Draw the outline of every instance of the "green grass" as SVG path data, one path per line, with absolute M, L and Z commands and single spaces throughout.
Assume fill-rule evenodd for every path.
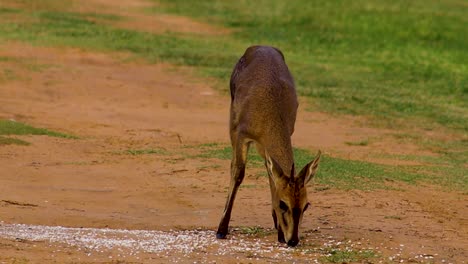
M 344 143 L 350 146 L 367 146 L 369 143 L 369 139 L 365 139 L 363 140 L 352 142 L 346 142 Z
M 384 219 L 391 219 L 398 220 L 402 220 L 402 217 L 397 215 L 388 215 L 390 216 L 385 216 Z
M 238 232 L 245 235 L 252 236 L 259 238 L 264 237 L 275 233 L 277 232 L 273 229 L 268 229 L 258 226 L 249 227 L 247 226 L 242 226 L 238 227 L 234 227 L 233 230 L 234 232 Z
M 21 10 L 15 8 L 1 7 L 0 5 L 0 15 L 7 14 L 15 14 L 20 12 Z
M 12 0 L 8 2 L 13 2 L 22 8 L 15 8 L 16 10 L 25 11 L 23 10 L 30 11 L 38 11 L 45 10 L 60 11 L 69 10 L 75 7 L 80 7 L 81 4 L 80 1 L 74 0 L 67 0 L 63 1 L 59 0 Z
M 467 154 L 457 154 L 452 157 L 448 154 L 437 157 L 402 155 L 381 155 L 381 157 L 388 158 L 406 160 L 427 161 L 428 164 L 419 165 L 395 166 L 385 165 L 362 161 L 349 160 L 323 155 L 316 178 L 316 182 L 321 185 L 330 186 L 341 189 L 361 189 L 368 190 L 385 188 L 389 188 L 387 183 L 394 181 L 404 182 L 410 184 L 427 183 L 440 185 L 451 190 L 455 190 L 468 191 L 468 174 L 465 165 L 466 161 L 464 158 Z M 196 146 L 201 152 L 188 158 L 202 158 L 207 159 L 212 158 L 226 160 L 230 160 L 232 156 L 232 147 L 215 143 L 210 143 Z M 296 170 L 298 171 L 315 157 L 315 153 L 302 149 L 294 148 L 294 154 Z M 251 167 L 256 168 L 264 168 L 263 161 L 254 148 L 250 148 L 248 156 L 247 170 Z M 259 175 L 266 176 L 265 172 Z
M 187 35 L 182 36 L 171 34 L 156 35 L 148 33 L 116 28 L 87 19 L 90 15 L 68 12 L 41 11 L 37 12 L 24 13 L 35 18 L 35 22 L 13 23 L 4 23 L 0 25 L 0 39 L 15 39 L 41 45 L 68 46 L 79 47 L 102 51 L 117 51 L 128 52 L 146 58 L 151 62 L 168 61 L 178 64 L 197 66 L 214 72 L 219 65 L 233 65 L 238 55 L 219 52 L 230 45 L 220 40 L 213 42 L 205 38 Z
M 321 262 L 338 263 L 373 263 L 369 260 L 377 257 L 379 256 L 373 251 L 371 250 L 354 250 L 334 249 L 327 249 L 326 256 L 321 258 Z
M 428 170 L 425 166 L 393 166 L 377 164 L 369 162 L 359 161 L 347 160 L 326 155 L 322 155 L 322 159 L 320 165 L 316 178 L 318 184 L 341 189 L 360 189 L 367 190 L 389 188 L 387 185 L 388 181 L 399 181 L 411 184 L 415 184 L 422 182 L 436 183 L 452 189 L 467 189 L 467 185 L 468 181 L 465 176 L 454 173 L 447 176 L 443 174 L 438 175 L 434 173 L 433 169 Z M 231 159 L 232 147 L 217 144 L 211 144 L 209 145 L 199 146 L 201 153 L 192 157 L 199 158 L 211 158 L 227 160 Z M 294 155 L 296 170 L 299 170 L 309 162 L 314 159 L 315 154 L 303 149 L 294 148 Z M 248 157 L 248 165 L 257 168 L 264 168 L 263 161 L 252 147 Z
M 136 155 L 154 154 L 167 154 L 167 152 L 165 149 L 159 148 L 155 148 L 157 149 L 131 149 L 124 151 L 125 154 Z
M 277 1 L 257 1 L 253 9 L 249 1 L 199 1 L 193 3 L 181 0 L 162 0 L 164 10 L 173 13 L 192 16 L 200 20 L 216 23 L 235 29 L 235 39 L 246 46 L 260 43 L 278 46 L 285 52 L 286 59 L 295 77 L 300 94 L 314 99 L 314 108 L 328 111 L 371 116 L 390 121 L 400 118 L 409 119 L 423 126 L 430 122 L 457 129 L 468 130 L 467 118 L 468 86 L 468 31 L 466 14 L 467 8 L 460 1 L 383 1 L 360 0 L 356 1 L 295 1 L 291 2 Z M 229 75 L 232 65 L 220 65 L 225 75 Z M 224 49 L 226 53 L 242 54 L 243 48 L 239 50 Z
M 119 21 L 123 19 L 121 16 L 111 14 L 93 13 L 80 13 L 80 16 L 86 19 L 94 19 L 100 21 L 108 21 L 112 22 L 115 21 Z
M 206 144 L 200 145 L 198 147 L 202 152 L 194 156 L 198 158 L 213 158 L 220 159 L 231 160 L 232 156 L 232 147 L 228 146 L 224 146 L 220 144 L 216 143 L 210 143 Z M 264 161 L 256 151 L 254 147 L 250 147 L 247 159 L 248 159 L 248 165 L 255 167 L 264 167 Z
M 1 72 L 0 70 L 0 82 L 4 82 L 9 81 L 21 79 L 20 78 L 13 70 L 5 68 L 4 70 L 3 68 Z
M 77 137 L 72 135 L 56 132 L 41 128 L 36 128 L 23 123 L 7 120 L 0 120 L 0 135 L 45 135 L 55 137 L 74 139 L 77 139 Z
M 411 184 L 415 184 L 422 181 L 433 181 L 430 178 L 416 170 L 412 170 L 402 166 L 392 166 L 384 165 L 361 161 L 346 160 L 344 159 L 324 155 L 321 161 L 320 167 L 315 180 L 320 184 L 342 189 L 359 189 L 370 190 L 375 189 L 388 188 L 387 183 L 389 181 L 399 181 Z M 304 154 L 307 158 L 307 160 L 311 160 L 313 156 L 306 153 Z
M 428 175 L 432 179 L 432 183 L 438 184 L 444 186 L 450 187 L 450 189 L 456 189 L 467 190 L 468 186 L 468 139 L 443 140 L 436 141 L 428 139 L 420 135 L 405 135 L 402 139 L 402 143 L 408 142 L 419 145 L 425 149 L 429 150 L 436 155 L 435 156 L 413 155 L 380 155 L 381 157 L 407 161 L 413 161 L 421 163 L 421 165 L 410 166 L 406 166 L 407 170 L 416 171 Z
M 9 64 L 4 65 L 0 65 L 1 68 L 0 73 L 0 82 L 6 82 L 14 80 L 30 80 L 29 76 L 18 74 L 17 69 L 18 68 L 24 69 L 33 72 L 40 72 L 51 67 L 51 65 L 44 64 L 40 64 L 33 60 L 29 59 L 20 58 L 4 56 L 0 56 L 0 63 L 7 62 L 16 66 L 12 68 Z
M 29 145 L 31 144 L 25 141 L 13 138 L 6 137 L 0 136 L 0 146 L 3 145 Z

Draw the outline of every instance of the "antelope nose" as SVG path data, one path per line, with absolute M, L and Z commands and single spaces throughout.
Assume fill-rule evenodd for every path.
M 292 239 L 288 241 L 287 245 L 293 247 L 294 247 L 298 244 L 299 240 L 297 239 Z

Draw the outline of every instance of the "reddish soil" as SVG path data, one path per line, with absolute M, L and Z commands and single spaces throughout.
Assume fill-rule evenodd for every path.
M 192 69 L 165 64 L 150 65 L 132 60 L 128 62 L 126 54 L 101 54 L 77 49 L 35 47 L 20 43 L 2 43 L 0 47 L 0 57 L 11 58 L 0 62 L 0 72 L 5 69 L 12 73 L 11 78 L 0 80 L 0 118 L 18 120 L 29 124 L 79 136 L 81 139 L 66 139 L 43 136 L 14 136 L 29 142 L 30 146 L 0 146 L 0 220 L 7 224 L 14 223 L 55 226 L 158 230 L 203 228 L 209 230 L 215 230 L 224 205 L 229 178 L 229 161 L 194 157 L 200 144 L 217 142 L 228 146 L 228 95 L 213 90 L 210 79 L 196 78 Z M 336 241 L 357 241 L 362 249 L 373 248 L 380 255 L 369 262 L 464 263 L 468 257 L 468 219 L 466 195 L 448 192 L 431 186 L 409 186 L 393 183 L 400 190 L 348 191 L 310 187 L 311 210 L 306 214 L 302 229 L 306 237 L 321 245 L 331 236 Z M 306 112 L 302 102 L 292 144 L 313 151 L 321 149 L 329 155 L 390 164 L 402 164 L 397 160 L 373 158 L 378 154 L 436 155 L 407 143 L 401 143 L 391 136 L 396 131 L 364 127 L 360 118 L 331 116 L 324 113 Z M 88 263 L 165 262 L 178 256 L 160 257 L 144 251 L 137 256 L 119 257 L 111 250 L 94 254 L 90 257 L 72 247 L 63 247 L 56 243 L 13 240 L 0 237 L 0 263 Z M 249 171 L 236 201 L 231 226 L 256 226 L 271 228 L 269 187 L 266 178 L 254 176 L 259 169 Z M 239 252 L 240 259 L 228 258 L 229 262 L 281 262 L 281 259 L 257 259 Z M 117 22 L 117 26 L 154 30 L 139 26 L 142 20 L 132 13 L 129 23 Z M 164 154 L 128 155 L 125 150 L 164 149 Z M 182 262 L 203 261 L 223 261 L 219 256 L 211 256 L 209 249 L 202 258 L 178 259 Z M 373 138 L 367 146 L 351 146 L 345 142 L 354 142 Z M 298 255 L 297 262 L 310 262 L 310 256 Z M 275 233 L 261 238 L 274 243 Z M 182 18 L 175 23 L 190 24 L 188 18 Z M 141 6 L 131 1 L 121 1 L 137 8 Z M 100 5 L 107 5 L 112 1 L 96 0 Z M 206 26 L 206 35 L 217 29 Z M 175 25 L 168 22 L 166 27 L 172 29 Z M 164 16 L 154 19 L 169 21 Z

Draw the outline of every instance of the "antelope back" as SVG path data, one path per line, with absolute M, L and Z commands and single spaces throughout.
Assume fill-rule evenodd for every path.
M 230 79 L 231 102 L 231 114 L 230 118 L 231 140 L 235 140 L 232 135 L 237 133 L 244 133 L 257 143 L 260 154 L 265 157 L 265 152 L 279 164 L 283 170 L 289 173 L 293 162 L 293 156 L 290 137 L 294 131 L 298 103 L 293 78 L 285 62 L 282 52 L 276 48 L 265 46 L 252 46 L 247 49 L 234 68 Z

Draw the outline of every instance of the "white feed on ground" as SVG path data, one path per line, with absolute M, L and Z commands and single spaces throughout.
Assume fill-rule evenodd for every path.
M 369 239 L 357 241 L 345 240 L 337 240 L 331 236 L 321 233 L 318 228 L 315 233 L 305 234 L 299 247 L 289 248 L 272 240 L 261 238 L 255 238 L 241 234 L 231 234 L 228 239 L 216 239 L 214 231 L 198 229 L 192 230 L 163 231 L 85 228 L 72 228 L 57 226 L 45 226 L 18 224 L 6 224 L 0 220 L 0 238 L 13 240 L 36 241 L 41 241 L 73 248 L 91 255 L 95 252 L 104 252 L 117 251 L 119 257 L 136 256 L 140 253 L 148 253 L 163 257 L 169 257 L 173 255 L 179 260 L 196 258 L 201 259 L 217 256 L 235 256 L 239 258 L 262 259 L 271 262 L 290 260 L 299 263 L 303 262 L 308 263 L 313 262 L 318 264 L 321 257 L 329 257 L 335 252 L 373 252 L 377 258 L 383 257 L 380 249 L 390 250 L 393 254 L 387 259 L 398 262 L 410 259 L 414 260 L 421 259 L 435 261 L 437 254 L 427 254 L 422 245 L 421 252 L 404 252 L 406 247 L 402 244 L 396 247 L 386 247 L 381 243 L 377 248 Z M 302 255 L 305 259 L 297 259 Z M 445 262 L 444 258 L 439 261 Z
M 93 251 L 99 252 L 114 249 L 120 249 L 126 255 L 134 255 L 140 252 L 154 253 L 164 255 L 170 252 L 182 254 L 188 256 L 193 253 L 209 251 L 218 256 L 242 252 L 255 252 L 259 257 L 265 254 L 272 253 L 272 255 L 281 254 L 283 258 L 292 257 L 286 253 L 292 249 L 276 245 L 260 239 L 249 239 L 248 241 L 239 236 L 232 236 L 226 240 L 220 240 L 216 239 L 214 231 L 202 230 L 194 230 L 172 231 L 166 232 L 160 231 L 138 230 L 108 229 L 86 228 L 70 228 L 58 226 L 42 226 L 18 224 L 4 224 L 0 223 L 0 237 L 8 239 L 17 239 L 31 241 L 46 241 L 52 243 L 60 243 L 76 247 L 80 250 Z

